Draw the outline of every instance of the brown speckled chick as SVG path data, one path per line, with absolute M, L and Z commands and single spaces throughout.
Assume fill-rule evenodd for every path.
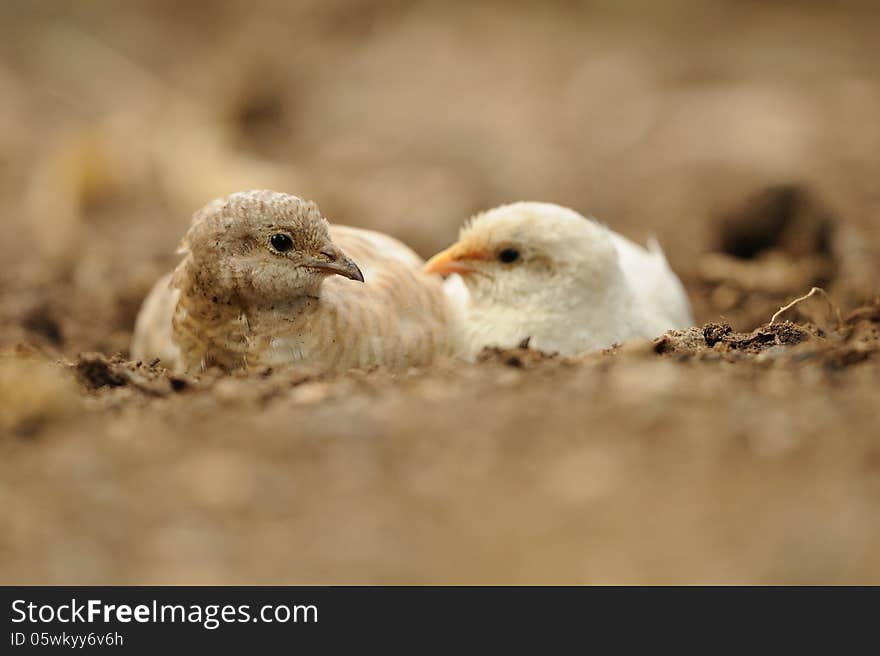
M 185 256 L 174 272 L 162 278 L 151 291 L 138 315 L 132 345 L 132 357 L 146 361 L 158 358 L 170 369 L 196 374 L 214 365 L 226 370 L 297 363 L 329 372 L 377 366 L 399 368 L 429 364 L 438 357 L 456 355 L 457 314 L 447 301 L 439 281 L 421 272 L 422 260 L 401 242 L 380 233 L 342 226 L 330 226 L 314 203 L 286 194 L 266 190 L 239 192 L 211 202 L 193 216 L 192 224 L 180 247 Z

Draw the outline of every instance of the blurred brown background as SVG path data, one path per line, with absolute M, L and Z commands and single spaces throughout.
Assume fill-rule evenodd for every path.
M 135 365 L 76 358 L 81 351 L 126 352 L 136 311 L 151 283 L 177 261 L 173 251 L 193 211 L 215 196 L 247 188 L 275 188 L 315 200 L 331 221 L 386 230 L 428 255 L 454 240 L 459 225 L 474 212 L 517 199 L 553 201 L 596 216 L 637 241 L 655 233 L 690 290 L 699 322 L 726 320 L 746 332 L 765 322 L 780 304 L 822 283 L 845 312 L 875 297 L 880 223 L 880 8 L 875 1 L 646 0 L 573 2 L 174 1 L 2 1 L 0 11 L 0 348 L 24 344 L 76 368 L 78 384 L 58 376 L 56 365 L 11 358 L 0 369 L 2 466 L 0 504 L 11 523 L 0 539 L 6 582 L 857 582 L 880 579 L 876 329 L 852 347 L 852 325 L 839 335 L 846 345 L 792 356 L 760 346 L 704 360 L 607 356 L 572 367 L 549 363 L 528 371 L 499 362 L 399 379 L 367 376 L 305 383 L 297 377 L 173 383 L 162 372 L 139 373 Z M 758 243 L 757 254 L 737 252 L 742 243 Z
M 84 340 L 83 348 L 124 349 L 134 310 L 151 281 L 174 263 L 173 250 L 193 211 L 213 197 L 246 188 L 276 188 L 316 200 L 331 220 L 389 231 L 428 255 L 452 241 L 461 222 L 476 211 L 518 199 L 550 200 L 596 216 L 636 239 L 655 233 L 685 276 L 696 255 L 714 247 L 713 220 L 719 212 L 766 184 L 798 181 L 818 191 L 876 244 L 880 214 L 880 56 L 876 36 L 880 15 L 874 2 L 506 2 L 449 3 L 355 2 L 4 2 L 0 11 L 0 211 L 7 237 L 2 240 L 3 290 L 63 280 L 66 299 L 121 331 L 117 338 Z

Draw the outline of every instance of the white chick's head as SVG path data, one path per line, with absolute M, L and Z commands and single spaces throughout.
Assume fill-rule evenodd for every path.
M 526 313 L 530 307 L 550 306 L 563 308 L 575 300 L 565 298 L 573 292 L 583 298 L 607 288 L 619 271 L 616 251 L 605 227 L 569 209 L 549 203 L 520 202 L 496 208 L 475 216 L 462 229 L 457 243 L 432 258 L 425 266 L 425 272 L 461 275 L 474 303 L 499 307 L 520 308 Z
M 324 278 L 329 275 L 339 275 L 352 280 L 363 282 L 363 276 L 357 265 L 332 242 L 326 221 L 315 204 L 291 195 L 265 190 L 257 190 L 235 193 L 212 201 L 194 215 L 192 224 L 181 245 L 180 252 L 189 253 L 193 261 L 196 282 L 213 296 L 260 305 L 280 304 L 305 295 L 316 295 Z

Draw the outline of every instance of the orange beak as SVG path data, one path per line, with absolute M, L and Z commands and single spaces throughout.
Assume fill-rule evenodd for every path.
M 423 271 L 427 273 L 446 275 L 455 273 L 462 274 L 466 274 L 474 271 L 474 261 L 488 259 L 483 253 L 471 252 L 463 252 L 454 245 L 432 257 L 424 266 Z

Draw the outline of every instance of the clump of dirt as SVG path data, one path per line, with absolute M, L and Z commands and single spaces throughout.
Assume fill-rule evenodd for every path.
M 115 387 L 126 385 L 130 379 L 124 365 L 119 360 L 112 362 L 99 353 L 82 354 L 75 365 L 75 370 L 81 382 L 89 389 L 95 390 L 106 386 Z
M 814 332 L 787 321 L 780 324 L 770 324 L 761 327 L 749 334 L 743 334 L 735 333 L 728 325 L 708 324 L 703 330 L 707 345 L 713 348 L 720 344 L 730 350 L 742 350 L 752 353 L 759 353 L 771 347 L 778 346 L 799 344 L 812 336 Z
M 654 349 L 659 354 L 697 354 L 706 349 L 712 349 L 716 352 L 743 351 L 752 354 L 758 354 L 772 347 L 795 345 L 817 336 L 818 331 L 814 328 L 805 327 L 786 321 L 787 322 L 762 326 L 749 333 L 737 333 L 728 323 L 710 323 L 700 328 L 669 331 L 654 342 Z
M 527 338 L 516 348 L 505 349 L 496 347 L 487 347 L 477 356 L 477 362 L 502 364 L 509 367 L 531 369 L 542 364 L 559 360 L 558 354 L 552 353 L 546 353 L 531 347 Z
M 789 366 L 809 360 L 822 363 L 829 368 L 837 369 L 875 357 L 880 349 L 880 300 L 874 304 L 853 310 L 835 330 L 829 332 L 813 324 L 798 324 L 791 321 L 768 323 L 748 333 L 737 332 L 727 323 L 709 323 L 700 328 L 668 332 L 653 342 L 655 352 L 662 355 L 673 355 L 680 358 L 697 357 L 713 359 L 720 357 L 729 361 L 742 361 L 744 356 L 760 356 L 758 360 L 766 362 L 768 358 L 783 361 Z
M 127 360 L 122 354 L 109 357 L 99 353 L 84 353 L 79 356 L 75 362 L 70 365 L 85 390 L 92 392 L 121 387 L 127 387 L 136 392 L 159 397 L 174 393 L 183 393 L 195 385 L 195 381 L 187 376 L 173 374 L 160 366 L 158 360 L 148 363 Z M 213 371 L 204 376 L 204 385 L 208 385 L 222 373 Z

